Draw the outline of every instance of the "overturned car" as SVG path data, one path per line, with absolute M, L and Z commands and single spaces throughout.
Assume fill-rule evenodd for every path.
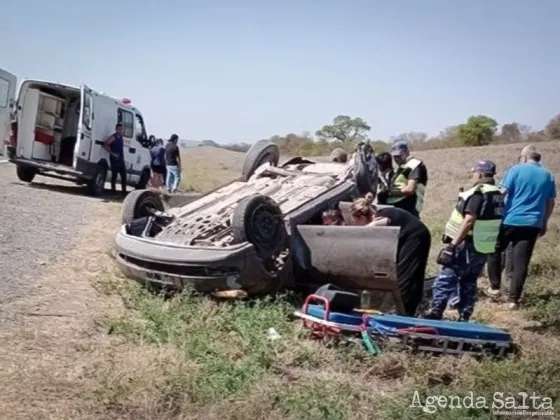
M 166 209 L 158 193 L 148 190 L 133 191 L 123 202 L 122 225 L 115 239 L 117 264 L 126 275 L 141 282 L 181 288 L 190 283 L 199 292 L 211 292 L 240 289 L 250 294 L 266 293 L 303 284 L 313 287 L 329 282 L 351 290 L 396 290 L 396 271 L 395 264 L 399 229 L 389 227 L 327 226 L 322 223 L 322 212 L 331 209 L 339 209 L 344 217 L 348 218 L 348 207 L 353 199 L 377 189 L 377 171 L 373 155 L 366 145 L 360 145 L 348 163 L 318 162 L 299 157 L 293 158 L 279 165 L 279 149 L 274 143 L 262 141 L 255 144 L 247 153 L 240 178 L 208 193 L 181 207 Z

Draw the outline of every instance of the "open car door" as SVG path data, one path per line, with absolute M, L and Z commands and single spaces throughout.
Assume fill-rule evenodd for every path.
M 11 115 L 15 105 L 15 100 L 17 80 L 16 76 L 5 70 L 0 69 L 0 154 L 6 155 L 6 148 L 11 130 Z
M 94 115 L 93 114 L 93 99 L 92 90 L 84 84 L 81 88 L 80 105 L 80 112 L 76 144 L 74 151 L 74 158 L 73 165 L 76 169 L 77 161 L 77 157 L 89 161 L 91 157 L 92 145 L 92 132 Z
M 396 277 L 396 263 L 399 231 L 398 227 L 337 226 L 330 225 L 300 225 L 296 227 L 300 241 L 297 259 L 302 268 L 310 275 L 312 281 L 317 281 L 321 283 L 332 283 L 344 289 L 351 291 L 358 291 L 367 290 L 387 293 L 392 295 L 398 312 L 404 314 L 404 309 Z

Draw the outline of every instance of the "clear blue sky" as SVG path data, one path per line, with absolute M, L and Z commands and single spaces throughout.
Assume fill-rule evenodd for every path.
M 0 8 L 1 66 L 23 77 L 33 77 L 89 86 L 117 97 L 127 96 L 144 112 L 149 132 L 164 137 L 176 131 L 183 139 L 213 139 L 222 143 L 256 140 L 290 132 L 314 131 L 340 113 L 363 117 L 372 127 L 372 138 L 386 138 L 406 131 L 422 131 L 434 135 L 447 126 L 464 122 L 469 115 L 481 113 L 494 117 L 500 123 L 518 121 L 539 129 L 560 109 L 560 0 L 338 0 L 298 0 L 266 1 L 231 0 L 169 1 L 125 0 L 67 1 L 5 0 Z

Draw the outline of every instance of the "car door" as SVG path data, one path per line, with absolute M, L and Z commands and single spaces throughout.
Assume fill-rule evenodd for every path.
M 17 77 L 6 70 L 0 69 L 0 154 L 6 155 L 6 142 L 9 138 L 11 131 L 11 114 L 14 108 L 17 82 Z
M 392 294 L 398 311 L 404 313 L 397 281 L 396 264 L 398 244 L 399 227 L 346 226 L 324 225 L 298 225 L 296 229 L 296 243 L 295 247 L 296 261 L 308 276 L 309 280 L 318 284 L 332 283 L 346 290 L 358 291 L 367 290 L 383 292 Z
M 134 115 L 134 132 L 135 144 L 137 148 L 137 156 L 133 168 L 136 173 L 141 174 L 145 167 L 150 167 L 151 160 L 149 139 L 147 133 L 142 115 L 137 111 L 136 111 Z
M 92 89 L 84 85 L 81 87 L 80 102 L 80 111 L 76 143 L 74 151 L 74 158 L 73 165 L 76 169 L 78 158 L 83 159 L 89 162 L 91 158 L 91 154 L 93 145 L 92 133 L 94 116 L 93 111 L 93 102 L 94 98 Z
M 134 169 L 135 166 L 138 159 L 138 150 L 139 148 L 134 138 L 134 115 L 131 110 L 119 107 L 117 111 L 118 113 L 118 120 L 123 126 L 124 157 L 127 174 L 127 183 L 133 185 L 137 183 L 139 179 L 139 174 Z

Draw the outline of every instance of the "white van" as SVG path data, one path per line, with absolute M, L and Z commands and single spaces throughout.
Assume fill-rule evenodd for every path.
M 90 195 L 98 196 L 103 193 L 105 183 L 110 177 L 109 153 L 103 148 L 103 141 L 113 133 L 118 121 L 123 124 L 124 151 L 128 185 L 141 189 L 145 188 L 150 178 L 150 159 L 149 142 L 141 112 L 132 106 L 129 100 L 118 100 L 93 90 L 84 85 L 80 88 L 41 80 L 23 80 L 15 100 L 16 77 L 0 69 L 0 106 L 5 103 L 10 112 L 11 127 L 5 124 L 5 112 L 0 108 L 0 139 L 8 137 L 7 146 L 8 159 L 17 166 L 17 174 L 20 181 L 31 182 L 38 175 L 60 178 L 87 185 Z

